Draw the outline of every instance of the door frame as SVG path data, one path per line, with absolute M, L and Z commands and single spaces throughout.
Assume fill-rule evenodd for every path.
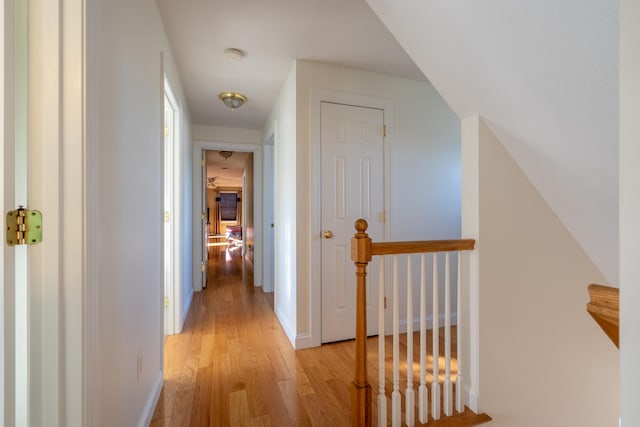
M 175 159 L 178 158 L 176 150 L 178 149 L 180 131 L 179 126 L 180 108 L 168 77 L 165 73 L 163 89 L 163 101 L 167 102 L 172 116 L 170 134 L 163 137 L 163 189 L 163 196 L 170 200 L 163 200 L 163 208 L 167 208 L 168 221 L 163 222 L 163 296 L 169 300 L 165 309 L 163 327 L 165 335 L 178 333 L 182 322 L 179 317 L 180 309 L 176 295 L 180 295 L 179 278 L 180 267 L 174 249 L 175 243 L 179 241 L 176 224 L 177 214 L 176 195 L 179 190 L 180 177 L 176 175 Z M 165 117 L 166 105 L 163 107 L 163 128 L 166 129 Z M 165 146 L 168 142 L 169 147 Z
M 14 57 L 15 35 L 15 0 L 4 1 L 0 9 L 0 19 L 2 23 L 2 31 L 0 31 L 0 59 L 3 65 L 0 71 L 0 133 L 2 140 L 0 151 L 0 164 L 2 168 L 0 175 L 0 204 L 2 208 L 2 217 L 9 210 L 15 209 L 14 183 L 10 177 L 14 176 L 15 163 L 14 158 L 15 144 L 13 136 L 15 119 L 14 110 L 14 87 L 15 61 Z M 0 305 L 0 388 L 0 425 L 15 425 L 15 328 L 14 287 L 15 261 L 14 252 L 2 242 L 0 246 L 0 292 L 2 292 L 2 305 Z
M 254 169 L 254 245 L 255 249 L 262 249 L 263 223 L 263 214 L 262 210 L 263 192 L 262 180 L 263 168 L 263 150 L 261 145 L 256 144 L 224 142 L 209 140 L 193 139 L 193 178 L 192 182 L 193 200 L 192 232 L 193 238 L 193 275 L 194 279 L 193 288 L 196 292 L 203 290 L 202 276 L 200 260 L 198 256 L 203 245 L 202 215 L 204 207 L 202 197 L 202 187 L 206 185 L 206 178 L 201 176 L 203 154 L 203 150 L 222 150 L 253 153 Z M 255 250 L 254 255 L 254 286 L 258 287 L 262 285 L 257 281 L 262 278 L 263 260 L 262 250 Z
M 327 102 L 369 108 L 374 108 L 383 110 L 386 135 L 383 139 L 383 195 L 385 215 L 385 221 L 383 229 L 383 239 L 388 241 L 390 234 L 391 215 L 389 202 L 390 176 L 390 149 L 394 132 L 394 103 L 392 99 L 323 89 L 311 88 L 309 96 L 310 161 L 310 195 L 311 203 L 310 216 L 311 234 L 310 238 L 311 244 L 310 277 L 311 284 L 310 323 L 310 335 L 302 338 L 296 343 L 296 348 L 302 348 L 320 346 L 322 337 L 322 279 L 321 246 L 322 242 L 321 231 L 322 170 L 320 129 L 321 125 L 321 102 Z
M 275 161 L 274 155 L 275 143 L 275 128 L 278 126 L 274 126 L 274 130 L 269 133 L 263 144 L 263 158 L 264 160 L 263 183 L 263 269 L 262 284 L 264 292 L 275 292 L 275 285 L 274 281 L 275 273 L 275 240 L 274 235 L 275 231 L 274 227 L 275 221 L 275 200 L 274 183 Z

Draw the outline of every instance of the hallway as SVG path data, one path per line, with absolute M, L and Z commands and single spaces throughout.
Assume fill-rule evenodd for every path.
M 344 341 L 309 349 L 294 351 L 273 311 L 273 296 L 253 287 L 253 270 L 243 259 L 239 249 L 229 246 L 212 246 L 209 250 L 209 285 L 204 291 L 196 293 L 182 333 L 165 337 L 164 384 L 150 427 L 171 426 L 270 426 L 277 427 L 300 426 L 349 426 L 350 387 L 354 366 L 354 340 Z M 433 426 L 461 427 L 488 421 L 487 415 L 476 415 L 468 410 L 449 420 L 431 421 Z M 377 337 L 368 339 L 369 378 L 372 385 L 374 418 L 376 413 L 377 377 Z M 392 388 L 391 375 L 391 335 L 386 340 L 387 364 L 386 368 L 387 384 L 386 393 L 389 400 Z M 441 329 L 440 383 L 444 380 L 443 334 Z M 401 364 L 400 390 L 406 389 L 406 364 Z M 406 355 L 406 334 L 400 337 L 400 352 Z M 457 375 L 457 363 L 452 360 L 452 380 Z M 414 384 L 418 384 L 418 369 L 414 369 Z M 427 342 L 431 343 L 431 331 L 427 331 Z M 419 358 L 415 345 L 414 361 Z M 433 376 L 427 375 L 427 381 L 431 382 Z M 452 332 L 455 344 L 455 327 Z M 414 340 L 418 340 L 417 331 Z
M 273 294 L 264 294 L 260 288 L 253 288 L 252 270 L 242 259 L 240 251 L 227 250 L 225 246 L 210 247 L 209 274 L 209 286 L 204 291 L 196 293 L 182 334 L 165 337 L 165 384 L 155 411 L 151 426 L 230 426 L 238 425 L 263 426 L 340 426 L 348 424 L 350 369 L 352 363 L 353 342 L 326 345 L 315 349 L 294 351 L 273 312 Z

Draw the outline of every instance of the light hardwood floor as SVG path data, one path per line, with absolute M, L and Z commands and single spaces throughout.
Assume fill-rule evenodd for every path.
M 273 294 L 266 294 L 252 286 L 252 270 L 236 251 L 226 251 L 224 247 L 210 247 L 209 286 L 202 292 L 196 293 L 182 333 L 165 338 L 165 383 L 150 426 L 349 426 L 349 389 L 354 367 L 354 342 L 350 341 L 324 345 L 318 348 L 294 351 L 273 312 Z M 428 425 L 456 427 L 475 425 L 489 419 L 467 411 L 456 419 Z M 369 339 L 369 375 L 372 385 L 374 406 L 377 392 L 377 339 Z M 388 380 L 386 392 L 390 396 L 392 382 Z M 386 346 L 390 355 L 391 342 L 388 338 Z M 402 381 L 400 386 L 403 393 L 407 382 Z M 390 367 L 386 373 L 391 379 Z

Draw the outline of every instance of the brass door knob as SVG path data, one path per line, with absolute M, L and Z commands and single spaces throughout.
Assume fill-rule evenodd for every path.
M 327 230 L 323 232 L 323 234 L 324 238 L 329 239 L 333 238 L 333 232 L 331 230 Z

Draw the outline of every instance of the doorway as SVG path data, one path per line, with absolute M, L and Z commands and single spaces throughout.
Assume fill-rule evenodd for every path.
M 253 175 L 253 153 L 227 150 L 205 150 L 204 154 L 206 179 L 204 203 L 205 221 L 204 225 L 207 251 L 211 254 L 211 248 L 219 248 L 226 254 L 226 258 L 233 256 L 245 256 L 249 262 L 254 263 L 254 231 L 253 188 L 254 184 Z
M 215 198 L 219 198 L 219 192 L 225 190 L 225 181 L 221 172 L 208 176 L 207 156 L 220 164 L 220 172 L 227 162 L 227 167 L 241 157 L 253 156 L 253 161 L 249 163 L 254 173 L 246 178 L 245 185 L 249 190 L 242 190 L 242 168 L 240 168 L 240 180 L 238 185 L 234 185 L 230 191 L 237 193 L 240 187 L 240 193 L 254 193 L 252 194 L 237 194 L 240 203 L 239 218 L 241 223 L 242 208 L 251 213 L 249 219 L 244 219 L 254 225 L 240 231 L 238 228 L 232 238 L 236 240 L 238 251 L 244 250 L 246 255 L 253 259 L 254 285 L 261 286 L 263 262 L 262 237 L 263 221 L 262 202 L 263 192 L 262 177 L 263 165 L 262 146 L 255 144 L 233 143 L 221 143 L 213 141 L 195 140 L 193 159 L 194 163 L 193 190 L 193 228 L 194 278 L 202 277 L 202 280 L 194 280 L 194 291 L 200 291 L 206 287 L 206 268 L 208 261 L 208 244 L 227 244 L 227 226 L 239 225 L 221 221 L 219 229 L 215 229 L 217 222 L 215 216 L 217 207 Z M 233 152 L 226 160 L 219 152 Z M 241 243 L 238 237 L 240 232 L 244 233 Z

